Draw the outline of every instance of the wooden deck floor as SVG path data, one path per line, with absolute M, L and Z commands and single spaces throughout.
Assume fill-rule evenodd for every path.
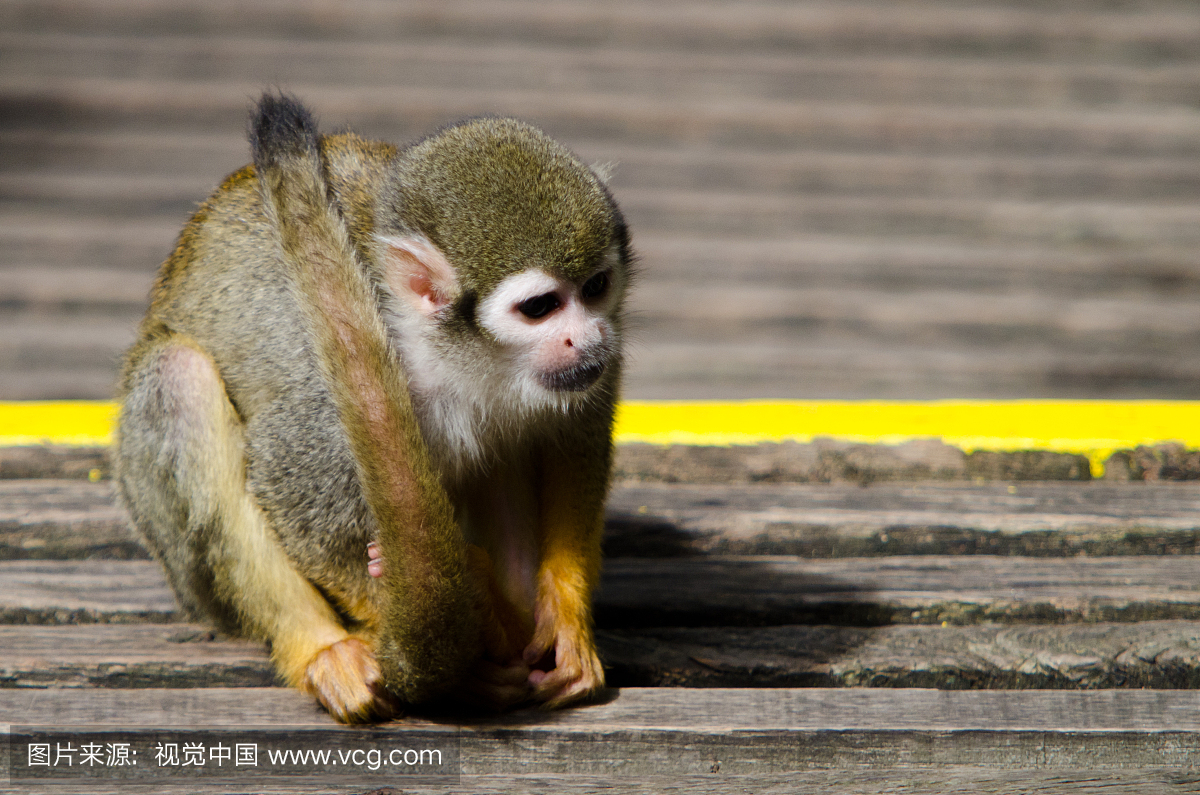
M 176 770 L 147 769 L 128 781 L 88 778 L 87 791 L 118 792 L 135 783 L 160 791 L 366 792 L 384 784 L 408 791 L 672 791 L 983 792 L 1192 791 L 1197 758 L 1200 670 L 1200 484 L 1193 482 L 912 482 L 730 485 L 621 481 L 610 500 L 604 577 L 595 605 L 599 643 L 611 687 L 598 704 L 553 715 L 528 710 L 497 717 L 448 713 L 410 715 L 373 733 L 336 726 L 308 698 L 277 686 L 264 647 L 183 620 L 159 569 L 130 530 L 107 481 L 23 478 L 0 481 L 0 706 L 18 744 L 58 737 L 100 742 L 126 741 L 149 756 L 168 733 L 231 745 L 251 738 L 263 748 L 360 749 L 403 742 L 454 749 L 449 775 L 420 781 L 395 770 L 273 768 L 273 778 L 226 770 L 201 782 Z M 22 773 L 0 791 L 74 792 L 82 778 L 29 779 Z
M 246 162 L 245 111 L 263 87 L 283 86 L 309 101 L 324 123 L 403 143 L 463 115 L 513 113 L 540 125 L 592 162 L 616 162 L 613 189 L 629 218 L 641 258 L 628 398 L 1197 398 L 1200 384 L 1200 10 L 1184 0 L 1081 3 L 1076 0 L 853 0 L 849 2 L 362 0 L 0 0 L 0 399 L 108 398 L 156 269 L 188 214 L 226 174 Z M 403 738 L 454 749 L 453 776 L 426 780 L 358 768 L 156 778 L 149 764 L 128 779 L 16 778 L 18 756 L 0 755 L 0 792 L 686 792 L 955 793 L 1199 792 L 1200 492 L 1192 469 L 1146 459 L 1128 482 L 1087 482 L 1086 460 L 956 460 L 955 481 L 911 480 L 946 463 L 906 455 L 906 481 L 891 456 L 779 466 L 760 484 L 761 455 L 625 449 L 609 513 L 597 627 L 612 689 L 599 704 L 550 716 L 526 711 L 497 718 L 421 715 L 369 732 L 337 727 L 306 698 L 275 685 L 263 648 L 181 620 L 160 573 L 112 500 L 103 451 L 0 451 L 0 626 L 0 718 L 17 742 L 39 725 L 105 741 L 124 736 L 150 754 L 165 732 L 231 742 L 254 726 L 264 747 L 359 748 Z

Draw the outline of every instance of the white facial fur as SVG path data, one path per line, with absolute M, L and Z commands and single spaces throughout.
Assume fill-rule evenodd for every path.
M 517 359 L 517 366 L 537 374 L 561 372 L 576 366 L 611 335 L 611 326 L 605 316 L 582 298 L 578 285 L 558 279 L 540 270 L 528 270 L 506 278 L 479 306 L 479 322 L 499 342 L 511 350 Z M 518 307 L 527 300 L 549 295 L 555 298 L 559 305 L 543 317 L 531 318 L 524 315 Z
M 477 321 L 500 344 L 497 356 L 485 357 L 447 349 L 435 318 L 458 289 L 453 267 L 431 242 L 421 237 L 380 238 L 379 260 L 385 264 L 385 282 L 394 299 L 387 302 L 385 317 L 397 335 L 419 421 L 432 452 L 454 471 L 480 462 L 506 438 L 528 426 L 531 414 L 563 412 L 585 395 L 591 379 L 579 373 L 609 363 L 619 352 L 620 343 L 609 317 L 624 287 L 615 249 L 599 270 L 609 273 L 609 285 L 602 295 L 584 300 L 579 284 L 559 279 L 539 269 L 530 269 L 505 278 L 477 307 Z M 541 318 L 528 318 L 517 308 L 526 300 L 553 293 L 558 305 Z M 553 388 L 566 382 L 569 388 Z

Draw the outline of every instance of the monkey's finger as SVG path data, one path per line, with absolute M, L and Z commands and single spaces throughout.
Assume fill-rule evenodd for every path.
M 543 702 L 545 707 L 553 708 L 583 699 L 597 691 L 604 685 L 603 669 L 594 652 L 582 650 L 569 642 L 565 641 L 556 648 L 556 666 L 548 672 L 535 670 L 530 675 L 530 683 L 533 687 L 535 700 Z
M 508 686 L 523 686 L 528 681 L 530 674 L 530 668 L 522 663 L 517 663 L 503 666 L 483 659 L 477 666 L 473 673 L 475 677 L 488 684 Z
M 528 680 L 534 689 L 534 695 L 539 701 L 543 701 L 554 696 L 562 688 L 579 678 L 580 673 L 579 669 L 572 666 L 560 666 L 550 671 L 533 670 L 530 674 Z
M 553 709 L 588 698 L 601 688 L 603 681 L 593 674 L 584 672 L 582 668 L 575 666 L 564 667 L 548 672 L 534 671 L 530 678 L 533 684 L 535 674 L 541 674 L 534 686 L 534 700 L 542 702 L 542 706 L 547 709 Z
M 555 646 L 555 631 L 552 623 L 547 621 L 536 627 L 533 638 L 526 647 L 522 655 L 524 662 L 528 665 L 533 666 L 539 663 Z
M 383 558 L 381 548 L 377 542 L 372 541 L 368 543 L 367 548 L 368 559 L 367 570 L 370 576 L 377 579 L 383 575 Z

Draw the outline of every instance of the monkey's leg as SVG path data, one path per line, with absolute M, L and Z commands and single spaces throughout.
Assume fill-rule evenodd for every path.
M 608 459 L 602 453 L 592 458 L 569 460 L 560 454 L 549 455 L 543 472 L 540 556 L 538 568 L 534 637 L 523 653 L 526 664 L 537 667 L 553 652 L 553 666 L 549 671 L 535 670 L 529 674 L 535 697 L 551 709 L 590 697 L 604 686 L 603 670 L 595 649 L 591 616 L 591 597 L 599 578 Z
M 242 425 L 227 397 L 221 377 L 210 357 L 190 338 L 175 336 L 145 346 L 127 382 L 129 390 L 122 409 L 118 469 L 122 492 L 138 526 L 162 560 L 185 609 L 215 618 L 225 628 L 269 640 L 274 666 L 288 683 L 311 693 L 339 720 L 355 722 L 385 712 L 388 704 L 376 697 L 379 668 L 367 643 L 349 635 L 326 599 L 292 564 L 246 485 Z

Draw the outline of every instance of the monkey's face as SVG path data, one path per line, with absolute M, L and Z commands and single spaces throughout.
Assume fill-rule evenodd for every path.
M 485 402 L 504 401 L 512 408 L 564 408 L 598 391 L 606 373 L 616 369 L 621 350 L 621 315 L 628 270 L 620 243 L 615 243 L 595 259 L 593 268 L 568 274 L 560 269 L 530 267 L 508 275 L 482 297 L 462 288 L 458 277 L 460 269 L 426 238 L 419 236 L 379 237 L 385 283 L 403 308 L 391 315 L 401 335 L 410 386 L 422 397 L 458 395 Z
M 534 268 L 506 277 L 478 307 L 479 324 L 502 346 L 510 352 L 510 359 L 519 372 L 547 391 L 559 393 L 583 393 L 596 383 L 611 365 L 619 350 L 618 330 L 614 321 L 623 287 L 621 271 L 609 257 L 587 278 L 574 281 Z

